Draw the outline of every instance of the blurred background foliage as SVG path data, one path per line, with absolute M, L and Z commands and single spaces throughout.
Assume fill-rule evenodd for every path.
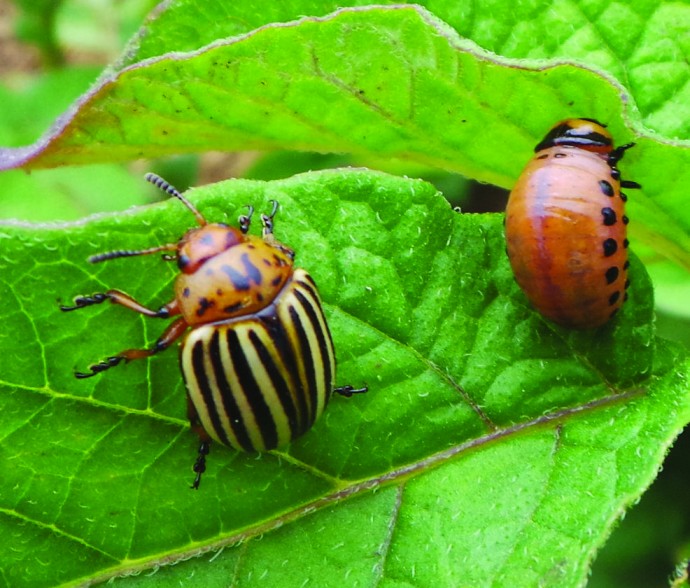
M 247 152 L 176 156 L 161 160 L 43 170 L 30 175 L 20 170 L 0 172 L 0 219 L 12 218 L 31 222 L 68 221 L 99 212 L 118 211 L 131 206 L 152 203 L 166 196 L 141 180 L 147 170 L 158 173 L 181 189 L 233 177 L 267 180 L 283 178 L 305 171 L 343 166 L 364 166 L 402 175 L 422 178 L 434 184 L 452 203 L 464 212 L 503 211 L 508 192 L 436 169 L 416 167 L 394 161 L 372 161 L 345 155 L 286 152 L 261 153 Z M 158 1 L 149 0 L 0 0 L 0 146 L 23 146 L 34 142 L 97 78 L 104 68 L 119 57 L 127 41 L 134 35 Z M 636 507 L 627 514 L 597 558 L 589 585 L 594 588 L 625 587 L 655 588 L 669 585 L 676 563 L 690 556 L 690 503 L 687 499 L 687 489 L 690 485 L 690 436 L 687 432 L 678 439 L 658 479 Z M 635 249 L 646 262 L 656 286 L 658 330 L 662 336 L 679 341 L 690 349 L 690 292 L 680 277 L 684 270 L 653 258 L 653 252 Z

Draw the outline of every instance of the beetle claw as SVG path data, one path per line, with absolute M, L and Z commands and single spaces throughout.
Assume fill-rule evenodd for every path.
M 210 451 L 210 443 L 207 441 L 202 441 L 198 450 L 198 456 L 193 467 L 193 470 L 196 474 L 194 482 L 190 488 L 193 489 L 198 490 L 200 483 L 202 474 L 206 471 L 206 457 Z
M 356 394 L 366 393 L 368 391 L 368 387 L 365 386 L 361 388 L 355 388 L 349 384 L 344 386 L 335 388 L 333 392 L 345 397 L 349 398 Z
M 104 361 L 93 365 L 88 368 L 92 371 L 89 373 L 75 372 L 75 377 L 79 379 L 83 379 L 91 377 L 100 373 L 112 367 L 116 366 L 124 360 L 126 360 L 126 358 L 122 356 L 111 356 Z

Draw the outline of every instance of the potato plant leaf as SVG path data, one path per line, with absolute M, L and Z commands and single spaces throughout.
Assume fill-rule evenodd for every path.
M 606 122 L 619 143 L 635 140 L 639 146 L 627 156 L 623 171 L 645 187 L 630 203 L 631 231 L 685 268 L 690 268 L 690 218 L 682 204 L 690 177 L 690 153 L 687 130 L 681 126 L 673 129 L 657 110 L 652 115 L 671 135 L 667 141 L 644 128 L 620 80 L 623 56 L 628 43 L 624 34 L 633 35 L 646 16 L 651 19 L 641 54 L 659 48 L 659 34 L 671 16 L 662 8 L 650 15 L 647 6 L 619 32 L 611 54 L 603 60 L 584 50 L 575 54 L 578 63 L 554 60 L 549 62 L 502 57 L 478 46 L 472 38 L 494 47 L 497 42 L 477 28 L 468 38 L 418 5 L 392 5 L 348 8 L 318 16 L 280 22 L 295 16 L 287 9 L 273 9 L 260 18 L 277 18 L 251 31 L 240 13 L 219 19 L 229 8 L 200 9 L 197 2 L 178 2 L 156 14 L 119 67 L 111 68 L 56 124 L 53 129 L 31 146 L 0 149 L 0 169 L 19 167 L 30 169 L 160 156 L 173 153 L 213 150 L 282 149 L 353 153 L 367 156 L 392 157 L 439 167 L 505 187 L 511 186 L 538 140 L 555 121 L 570 116 L 588 116 Z M 562 55 L 564 50 L 519 51 L 514 47 L 506 54 L 528 57 Z M 438 11 L 459 29 L 467 29 L 467 22 L 447 8 Z M 652 66 L 639 55 L 635 80 Z M 647 105 L 668 111 L 667 92 L 656 90 L 665 102 Z M 201 44 L 191 47 L 193 32 L 200 30 Z M 680 23 L 690 24 L 690 13 L 680 11 Z M 315 14 L 304 5 L 295 14 Z M 681 52 L 661 51 L 664 59 Z M 534 25 L 549 28 L 544 17 Z
M 687 360 L 675 349 L 654 337 L 651 286 L 642 265 L 633 257 L 631 298 L 617 320 L 593 332 L 571 332 L 548 323 L 532 310 L 514 283 L 504 251 L 501 215 L 458 215 L 430 185 L 360 169 L 309 173 L 270 183 L 236 180 L 196 189 L 188 194 L 210 220 L 233 223 L 248 202 L 263 211 L 278 199 L 277 236 L 296 249 L 298 264 L 308 269 L 320 286 L 339 357 L 339 382 L 370 386 L 367 395 L 335 399 L 311 432 L 284 450 L 253 457 L 214 445 L 200 491 L 189 490 L 197 444 L 185 421 L 185 396 L 173 349 L 148 361 L 134 362 L 85 381 L 71 374 L 124 348 L 150 345 L 164 328 L 164 321 L 141 318 L 110 304 L 63 314 L 58 308 L 75 296 L 118 287 L 154 308 L 170 299 L 174 268 L 153 256 L 87 264 L 89 254 L 116 249 L 135 249 L 173 241 L 194 223 L 191 215 L 176 201 L 61 225 L 0 224 L 3 317 L 0 448 L 1 556 L 3 578 L 11 586 L 43 586 L 89 582 L 181 562 L 132 583 L 182 582 L 191 575 L 204 586 L 233 581 L 236 585 L 327 586 L 365 584 L 435 586 L 543 585 L 572 586 L 584 583 L 590 561 L 616 521 L 654 478 L 669 444 L 690 417 Z

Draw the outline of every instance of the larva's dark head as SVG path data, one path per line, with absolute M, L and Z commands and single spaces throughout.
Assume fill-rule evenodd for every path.
M 610 153 L 613 148 L 613 141 L 612 137 L 603 124 L 593 119 L 581 118 L 564 120 L 555 125 L 535 148 L 535 152 L 557 146 L 571 146 L 597 153 Z

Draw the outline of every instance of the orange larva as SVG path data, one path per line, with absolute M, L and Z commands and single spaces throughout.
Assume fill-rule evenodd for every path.
M 617 164 L 634 142 L 614 148 L 612 136 L 601 123 L 591 119 L 570 119 L 557 123 L 535 149 L 535 155 L 523 171 L 510 195 L 506 212 L 506 229 L 507 251 L 516 280 L 536 309 L 543 315 L 554 322 L 570 328 L 585 329 L 601 326 L 614 316 L 627 298 L 628 278 L 628 241 L 626 237 L 628 219 L 624 213 L 625 196 L 620 188 L 640 188 L 638 183 L 621 180 Z

